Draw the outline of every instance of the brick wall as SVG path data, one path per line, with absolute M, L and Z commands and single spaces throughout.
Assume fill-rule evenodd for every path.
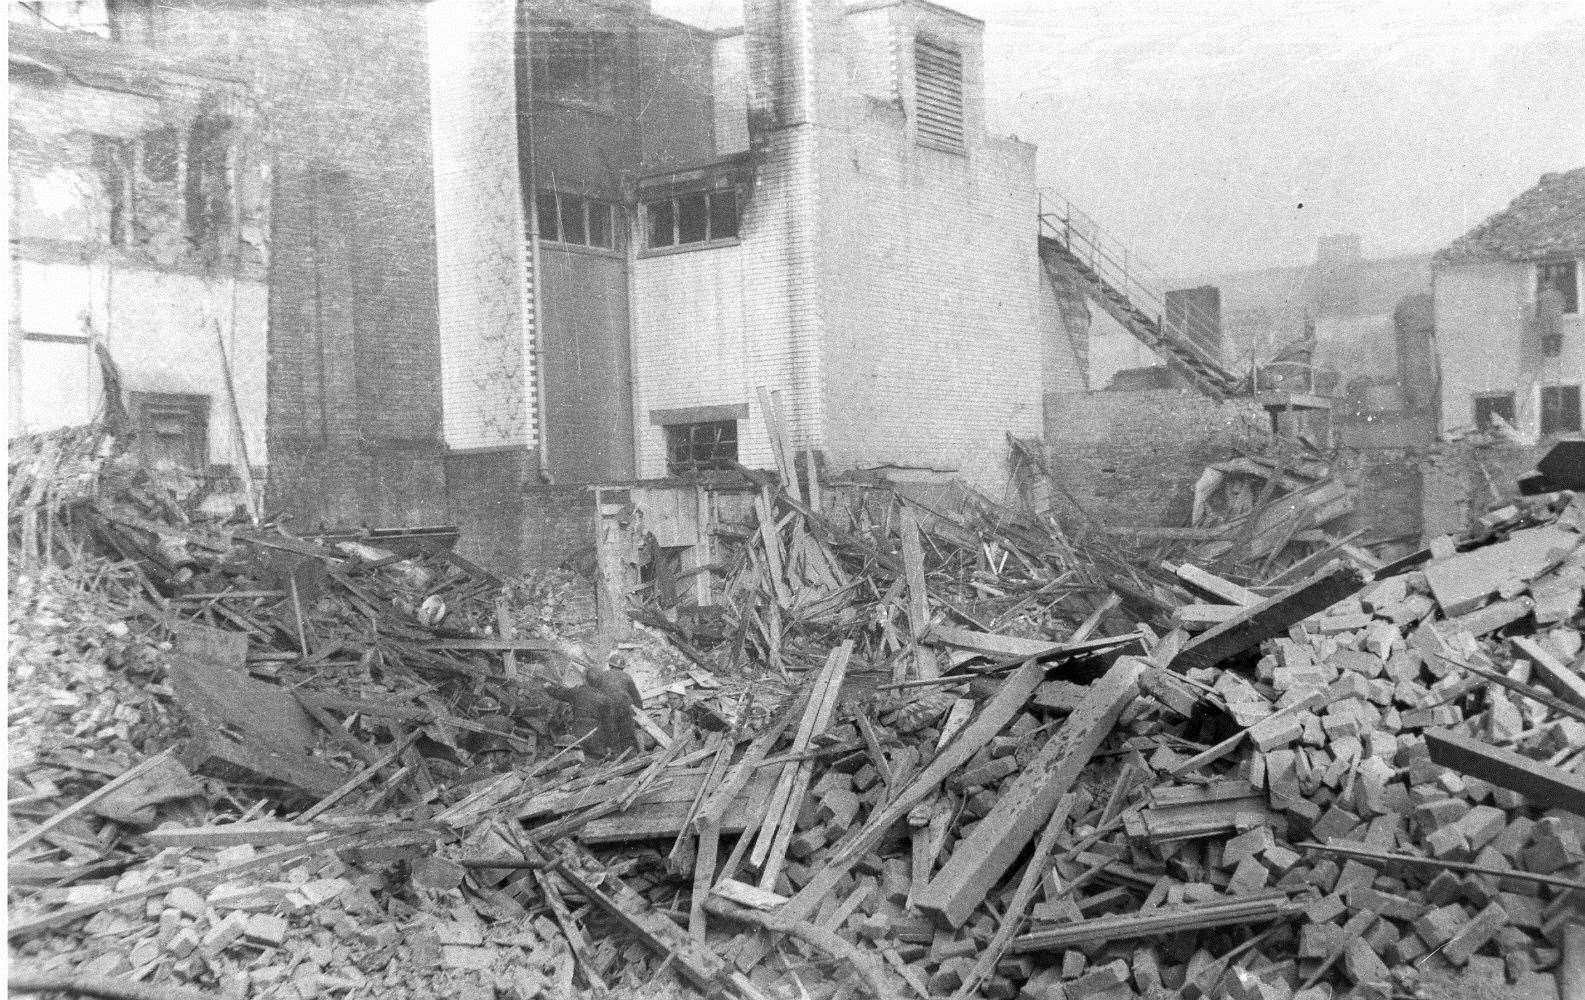
M 1229 457 L 1234 446 L 1261 432 L 1268 425 L 1264 412 L 1250 400 L 1233 400 L 1218 404 L 1192 391 L 1168 389 L 1125 392 L 1054 392 L 1045 397 L 1045 437 L 1052 473 L 1059 484 L 1076 497 L 1090 514 L 1111 525 L 1182 526 L 1192 510 L 1192 486 L 1206 464 Z
M 902 108 L 850 91 L 825 97 L 830 127 L 821 129 L 821 273 L 826 321 L 825 389 L 828 460 L 836 467 L 889 463 L 957 469 L 971 481 L 996 490 L 1006 481 L 1006 432 L 1032 437 L 1041 433 L 1041 400 L 1048 361 L 1040 306 L 1041 268 L 1036 249 L 1035 149 L 1027 144 L 987 137 L 983 130 L 983 74 L 979 26 L 935 9 L 906 5 L 884 9 L 890 20 L 890 46 L 880 50 L 870 41 L 860 52 L 895 67 Z M 951 44 L 963 54 L 965 145 L 961 155 L 916 144 L 911 120 L 913 40 L 917 32 Z
M 1534 470 L 1535 463 L 1545 454 L 1547 447 L 1529 447 L 1461 441 L 1441 443 L 1425 451 L 1420 465 L 1423 477 L 1423 533 L 1426 538 L 1465 530 L 1470 520 L 1495 506 L 1505 503 L 1517 493 L 1517 478 Z
M 271 477 L 271 502 L 310 521 L 369 519 L 409 524 L 442 518 L 440 353 L 437 329 L 436 252 L 424 5 L 412 0 L 316 5 L 276 0 L 242 4 L 221 0 L 171 0 L 158 5 L 153 42 L 161 50 L 201 52 L 249 84 L 275 174 L 270 320 L 270 446 L 276 465 Z
M 499 453 L 452 454 L 446 458 L 450 522 L 460 527 L 459 553 L 508 578 L 532 571 L 551 568 L 566 562 L 594 543 L 594 507 L 592 491 L 582 486 L 545 486 L 536 481 L 530 453 L 509 450 Z

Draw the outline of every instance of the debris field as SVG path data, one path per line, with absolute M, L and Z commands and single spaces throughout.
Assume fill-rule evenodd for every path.
M 651 600 L 631 609 L 636 637 L 617 646 L 591 628 L 584 582 L 568 573 L 508 582 L 458 556 L 449 528 L 292 535 L 271 521 L 207 512 L 202 491 L 136 467 L 98 427 L 13 443 L 11 462 L 9 923 L 12 993 L 66 990 L 125 997 L 647 996 L 1302 1000 L 1585 995 L 1585 659 L 1581 647 L 1585 498 L 1563 491 L 1525 497 L 1388 564 L 1334 536 L 1276 559 L 1339 496 L 1319 468 L 1299 477 L 1244 459 L 1291 483 L 1192 553 L 1139 547 L 965 488 L 923 500 L 886 485 L 748 473 L 744 519 L 720 524 L 719 613 L 689 616 Z M 567 712 L 607 664 L 626 668 L 642 700 L 596 730 Z

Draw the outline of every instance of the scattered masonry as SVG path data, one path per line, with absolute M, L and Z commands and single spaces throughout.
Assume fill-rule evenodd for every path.
M 1294 580 L 1225 575 L 1186 561 L 1157 570 L 1041 516 L 974 497 L 932 506 L 880 485 L 844 494 L 832 484 L 762 476 L 750 522 L 726 526 L 724 627 L 688 628 L 658 602 L 633 613 L 658 627 L 618 652 L 640 679 L 639 750 L 600 758 L 545 705 L 573 667 L 617 657 L 560 622 L 539 589 L 507 585 L 455 558 L 444 530 L 296 537 L 241 517 L 204 517 L 201 499 L 121 461 L 107 435 L 74 435 L 13 453 L 12 538 L 28 560 L 12 588 L 12 678 L 36 681 L 11 712 L 21 743 L 10 768 L 12 990 L 89 989 L 102 995 L 181 997 L 694 995 L 734 997 L 984 997 L 988 1000 L 1313 1000 L 1486 995 L 1565 997 L 1578 975 L 1585 894 L 1581 592 L 1585 582 L 1585 499 L 1565 491 L 1522 498 L 1393 565 L 1360 566 L 1346 553 Z

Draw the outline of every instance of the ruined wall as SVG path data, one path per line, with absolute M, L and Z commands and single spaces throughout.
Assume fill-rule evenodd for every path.
M 152 44 L 161 51 L 200 52 L 249 84 L 275 174 L 272 238 L 277 266 L 271 271 L 269 436 L 272 455 L 271 503 L 308 521 L 373 519 L 392 524 L 431 522 L 445 516 L 441 452 L 441 385 L 426 25 L 422 3 L 411 0 L 319 5 L 273 0 L 242 4 L 222 0 L 175 0 L 157 5 Z
M 266 253 L 262 231 L 268 220 L 268 194 L 257 131 L 239 86 L 210 67 L 84 36 L 11 24 L 12 51 L 36 60 L 33 70 L 13 71 L 8 98 L 11 236 L 8 430 L 16 434 L 87 422 L 99 407 L 101 387 L 91 340 L 99 338 L 119 364 L 134 416 L 144 395 L 190 397 L 206 442 L 207 464 L 237 468 L 246 460 L 260 474 L 266 464 Z
M 1426 539 L 1467 529 L 1471 519 L 1510 501 L 1517 492 L 1516 484 L 1519 477 L 1531 471 L 1548 449 L 1467 441 L 1443 442 L 1424 452 L 1420 466 L 1424 480 L 1423 495 L 1423 534 Z
M 594 508 L 592 491 L 582 485 L 550 486 L 539 482 L 531 453 L 514 450 L 498 453 L 448 454 L 447 469 L 449 507 L 448 520 L 461 530 L 457 552 L 504 577 L 556 567 L 594 544 Z
M 1192 511 L 1192 486 L 1206 464 L 1226 458 L 1234 446 L 1265 430 L 1268 418 L 1252 400 L 1231 400 L 1218 404 L 1192 391 L 1168 389 L 1125 392 L 1053 392 L 1045 397 L 1045 437 L 1053 478 L 1103 523 L 1118 526 L 1183 526 Z
M 1580 385 L 1585 379 L 1585 313 L 1562 316 L 1562 353 L 1557 356 L 1545 356 L 1537 323 L 1534 265 L 1495 261 L 1439 266 L 1434 275 L 1435 331 L 1440 357 L 1443 432 L 1473 426 L 1474 396 L 1489 392 L 1513 392 L 1515 399 L 1515 427 L 1524 435 L 1535 438 L 1540 432 L 1540 388 L 1545 385 Z

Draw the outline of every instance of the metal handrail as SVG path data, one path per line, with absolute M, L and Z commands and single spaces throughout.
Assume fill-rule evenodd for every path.
M 1170 323 L 1166 307 L 1166 284 L 1158 272 L 1121 242 L 1108 236 L 1097 223 L 1061 194 L 1042 189 L 1038 193 L 1039 233 L 1056 239 L 1075 258 L 1084 264 L 1104 282 L 1119 291 L 1129 303 L 1148 315 L 1153 311 L 1155 323 L 1164 331 L 1179 334 L 1208 361 L 1220 368 L 1225 364 L 1222 359 L 1216 320 L 1190 299 L 1176 304 Z

